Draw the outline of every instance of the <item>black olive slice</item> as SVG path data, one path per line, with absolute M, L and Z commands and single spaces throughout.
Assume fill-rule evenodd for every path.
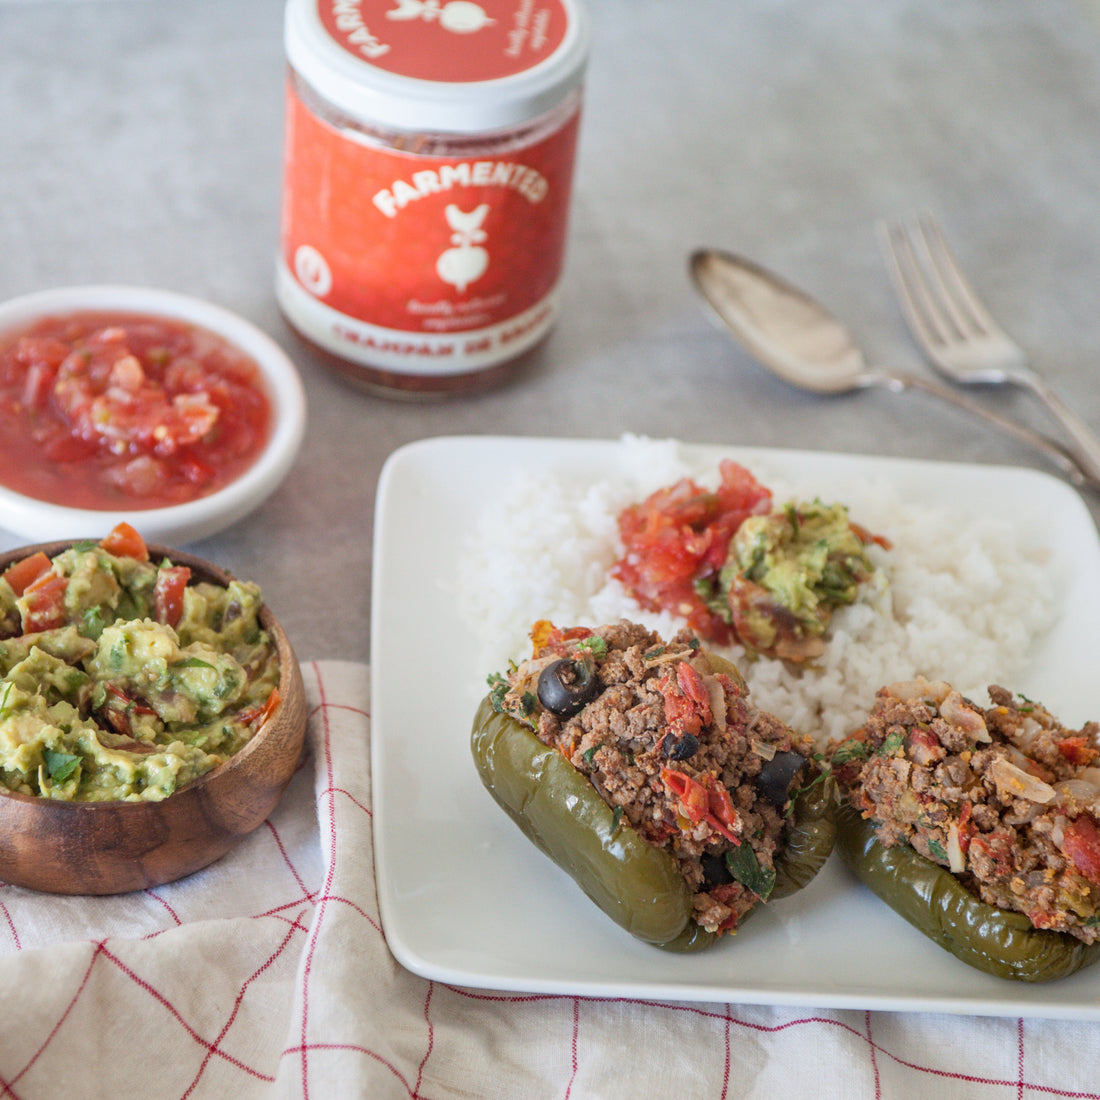
M 665 757 L 672 761 L 681 761 L 690 759 L 698 751 L 700 743 L 697 737 L 690 733 L 684 733 L 678 737 L 668 736 L 664 742 L 662 750 Z
M 723 856 L 709 852 L 702 855 L 700 861 L 704 876 L 704 887 L 708 889 L 734 882 L 734 876 L 730 871 Z
M 552 662 L 543 669 L 538 679 L 537 692 L 540 703 L 549 711 L 561 717 L 569 717 L 576 714 L 599 693 L 599 685 L 593 666 L 587 662 L 563 658 Z
M 782 751 L 775 754 L 771 759 L 764 763 L 755 781 L 759 793 L 774 804 L 781 807 L 785 805 L 790 796 L 791 782 L 806 763 L 806 757 L 794 751 Z

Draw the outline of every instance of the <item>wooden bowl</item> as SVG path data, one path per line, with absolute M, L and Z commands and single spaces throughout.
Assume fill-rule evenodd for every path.
M 99 895 L 122 893 L 175 881 L 214 862 L 267 819 L 302 758 L 306 724 L 306 707 L 300 667 L 285 634 L 265 604 L 259 619 L 276 646 L 280 662 L 279 706 L 249 742 L 220 766 L 159 802 L 70 802 L 0 791 L 0 881 L 54 894 Z M 149 545 L 150 558 L 157 562 L 164 557 L 192 569 L 192 579 L 225 585 L 234 577 L 201 558 L 161 546 Z M 71 540 L 31 546 L 0 554 L 0 570 L 41 549 L 49 558 L 73 545 Z

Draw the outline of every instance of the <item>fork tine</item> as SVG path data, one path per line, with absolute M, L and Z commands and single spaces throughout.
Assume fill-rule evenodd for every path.
M 944 345 L 955 335 L 928 287 L 922 266 L 917 257 L 910 232 L 901 220 L 879 221 L 878 226 L 882 250 L 888 262 L 888 269 L 898 298 L 910 326 L 922 344 L 931 351 Z
M 930 214 L 921 214 L 914 220 L 915 232 L 919 233 L 921 256 L 930 272 L 934 272 L 940 288 L 943 304 L 963 335 L 975 332 L 984 336 L 997 331 L 998 327 L 982 305 L 964 276 L 936 220 Z

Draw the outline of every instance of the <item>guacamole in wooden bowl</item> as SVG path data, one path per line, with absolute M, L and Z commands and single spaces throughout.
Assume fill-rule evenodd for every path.
M 253 583 L 241 581 L 201 559 L 145 543 L 134 529 L 122 523 L 100 541 L 51 543 L 0 555 L 0 878 L 18 885 L 63 893 L 113 893 L 173 880 L 214 860 L 267 817 L 299 762 L 304 739 L 305 713 L 300 671 L 289 643 Z

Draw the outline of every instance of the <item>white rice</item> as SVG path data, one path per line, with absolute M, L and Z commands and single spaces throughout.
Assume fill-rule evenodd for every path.
M 754 702 L 821 743 L 854 730 L 866 715 L 880 686 L 919 675 L 944 680 L 978 700 L 994 682 L 1016 690 L 1034 644 L 1053 625 L 1057 612 L 1056 586 L 1040 546 L 1025 544 L 1020 525 L 998 517 L 962 515 L 945 507 L 903 501 L 884 477 L 844 489 L 835 496 L 785 483 L 754 467 L 755 475 L 772 490 L 776 503 L 815 497 L 847 504 L 852 520 L 892 541 L 892 550 L 871 549 L 878 570 L 856 603 L 834 615 L 824 656 L 812 668 L 797 670 L 771 659 L 750 660 L 739 646 L 724 651 L 744 672 Z M 560 626 L 597 625 L 628 617 L 670 637 L 683 623 L 670 615 L 645 612 L 607 572 L 622 552 L 615 519 L 622 508 L 687 475 L 710 487 L 718 482 L 718 469 L 692 463 L 677 442 L 625 437 L 615 448 L 614 460 L 583 478 L 573 471 L 519 472 L 479 519 L 459 562 L 459 610 L 480 640 L 486 673 L 530 655 L 529 630 L 536 619 L 548 619 Z

